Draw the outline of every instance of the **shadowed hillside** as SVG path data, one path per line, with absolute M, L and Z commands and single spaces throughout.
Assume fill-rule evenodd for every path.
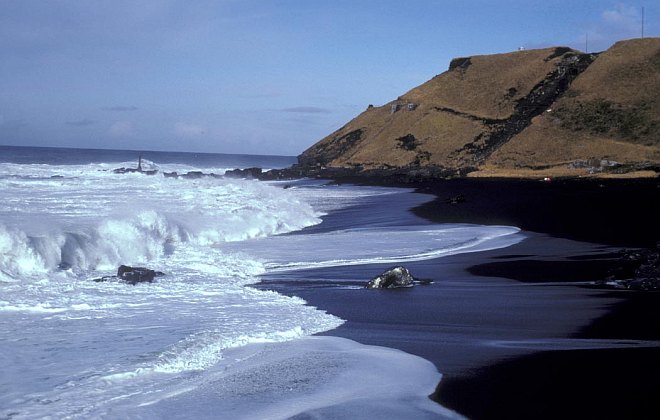
M 560 47 L 453 59 L 446 71 L 383 106 L 370 107 L 343 127 L 323 139 L 299 156 L 300 166 L 309 168 L 328 167 L 360 172 L 387 171 L 399 172 L 414 171 L 435 174 L 468 174 L 472 176 L 578 176 L 590 173 L 632 173 L 637 176 L 655 174 L 660 158 L 660 38 L 621 41 L 601 54 L 586 54 L 564 47 Z

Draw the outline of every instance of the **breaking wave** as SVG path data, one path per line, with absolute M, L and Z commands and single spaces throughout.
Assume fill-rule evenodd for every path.
M 28 177 L 21 182 L 2 180 L 0 184 L 6 198 L 0 205 L 0 215 L 11 215 L 0 226 L 0 271 L 3 281 L 28 277 L 41 276 L 59 269 L 70 269 L 75 273 L 112 269 L 119 264 L 149 263 L 171 256 L 181 247 L 208 247 L 223 243 L 291 232 L 320 222 L 319 215 L 310 206 L 283 189 L 252 181 L 204 180 L 191 181 L 141 176 L 109 176 L 106 172 L 92 171 L 88 177 L 71 177 L 73 169 L 69 168 L 67 177 L 45 181 Z M 45 170 L 40 164 L 35 173 L 42 175 Z M 22 208 L 20 219 L 14 212 Z

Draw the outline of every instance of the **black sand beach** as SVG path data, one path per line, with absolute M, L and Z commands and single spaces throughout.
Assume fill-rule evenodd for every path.
M 309 303 L 347 320 L 343 326 L 328 333 L 363 343 L 397 348 L 432 361 L 444 376 L 432 398 L 469 418 L 657 418 L 660 413 L 657 397 L 660 393 L 660 293 L 595 288 L 588 283 L 601 278 L 617 265 L 617 253 L 623 247 L 647 247 L 659 240 L 660 189 L 658 181 L 566 181 L 547 183 L 531 181 L 460 180 L 439 182 L 420 189 L 438 198 L 414 209 L 414 214 L 434 223 L 471 223 L 519 226 L 525 239 L 512 247 L 405 264 L 416 277 L 434 279 L 434 285 L 395 290 L 369 290 L 356 288 L 391 265 L 371 265 L 320 269 L 268 276 L 257 286 L 303 297 Z M 330 214 L 323 225 L 332 227 L 333 218 L 352 217 L 356 224 L 373 216 L 361 209 L 348 209 L 351 214 Z M 383 223 L 416 216 L 401 213 L 403 202 L 378 215 Z M 453 205 L 446 200 L 462 194 L 466 200 Z M 372 203 L 380 209 L 384 203 Z

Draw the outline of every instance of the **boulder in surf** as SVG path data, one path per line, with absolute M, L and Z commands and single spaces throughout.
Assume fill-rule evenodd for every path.
M 152 282 L 155 277 L 164 275 L 164 273 L 156 271 L 143 267 L 134 267 L 122 265 L 118 269 L 117 274 L 117 278 L 121 280 L 125 281 L 131 284 L 135 284 L 145 282 Z
M 410 287 L 414 286 L 416 279 L 411 274 L 407 268 L 401 266 L 397 266 L 387 270 L 381 274 L 371 279 L 365 287 L 372 289 L 390 289 L 395 288 Z

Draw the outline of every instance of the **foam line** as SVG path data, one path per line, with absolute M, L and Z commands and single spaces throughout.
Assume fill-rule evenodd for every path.
M 316 418 L 341 418 L 362 413 L 367 417 L 384 419 L 419 418 L 461 418 L 457 414 L 431 401 L 428 397 L 434 390 L 441 376 L 432 364 L 424 359 L 398 350 L 375 346 L 368 346 L 343 338 L 325 336 L 303 338 L 292 342 L 247 346 L 227 352 L 222 366 L 209 372 L 198 388 L 167 389 L 160 393 L 112 410 L 120 416 L 160 418 L 184 406 L 186 415 L 198 418 L 217 418 L 218 412 L 227 418 L 240 419 L 266 418 L 271 419 L 285 419 L 301 415 Z

